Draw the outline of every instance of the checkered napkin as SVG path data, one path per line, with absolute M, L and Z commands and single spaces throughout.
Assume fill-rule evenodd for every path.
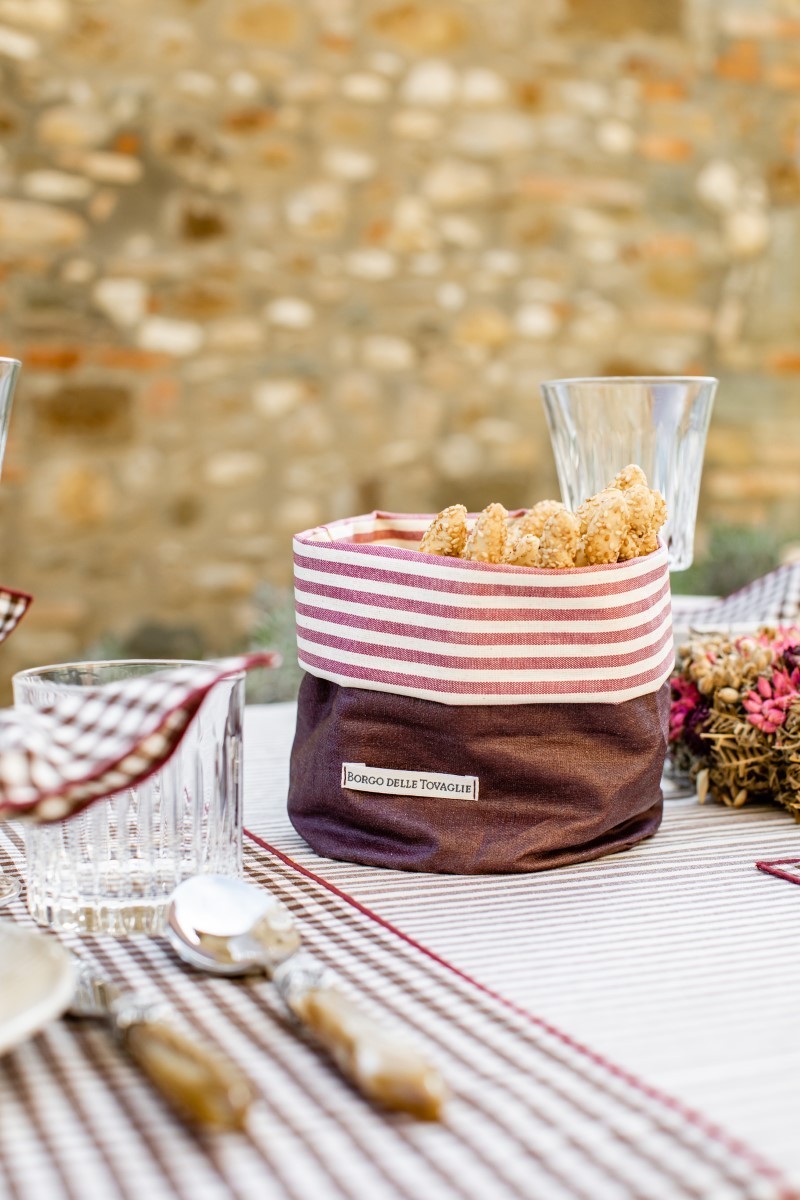
M 25 614 L 33 598 L 28 594 L 11 589 L 0 587 L 0 642 L 4 641 L 16 627 L 19 622 Z
M 440 1068 L 452 1092 L 442 1124 L 430 1125 L 380 1111 L 366 1103 L 311 1044 L 288 1024 L 271 985 L 261 978 L 238 981 L 210 978 L 180 964 L 163 940 L 64 936 L 92 965 L 121 984 L 166 1002 L 178 1020 L 240 1063 L 260 1096 L 244 1134 L 196 1137 L 174 1118 L 135 1068 L 119 1054 L 106 1030 L 88 1023 L 57 1022 L 0 1061 L 0 1194 L 30 1200 L 51 1196 L 120 1196 L 127 1200 L 231 1200 L 571 1200 L 776 1200 L 791 1194 L 773 1169 L 732 1139 L 556 1030 L 477 986 L 285 857 L 263 847 L 245 852 L 247 876 L 285 902 L 299 919 L 304 943 L 383 1026 L 412 1037 Z M 19 866 L 23 847 L 16 831 L 0 829 L 0 866 Z M 29 920 L 19 902 L 12 919 Z
M 178 745 L 209 690 L 222 679 L 255 667 L 272 667 L 280 661 L 274 653 L 264 652 L 213 663 L 184 666 L 99 687 L 66 688 L 53 705 L 39 710 L 23 707 L 0 711 L 0 817 L 27 817 L 42 822 L 59 820 L 72 815 L 95 800 L 137 784 L 164 765 Z
M 704 607 L 691 609 L 688 618 L 692 626 L 715 624 L 729 625 L 738 623 L 789 624 L 800 620 L 800 562 L 785 565 L 756 580 L 725 598 L 715 601 Z

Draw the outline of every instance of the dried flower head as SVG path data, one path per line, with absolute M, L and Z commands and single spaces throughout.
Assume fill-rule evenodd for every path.
M 709 795 L 735 809 L 752 800 L 774 799 L 800 819 L 800 628 L 762 627 L 751 635 L 697 634 L 679 648 L 677 671 L 673 677 L 670 722 L 670 752 L 675 762 L 697 779 L 699 796 Z
M 757 686 L 746 695 L 743 701 L 750 723 L 766 733 L 774 733 L 784 724 L 788 710 L 798 697 L 798 692 L 787 672 L 776 668 L 772 672 L 771 679 L 761 675 L 757 681 Z

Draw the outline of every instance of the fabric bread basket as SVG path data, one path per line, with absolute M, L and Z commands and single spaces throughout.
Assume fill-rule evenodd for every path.
M 419 553 L 416 548 L 431 516 L 376 512 L 308 530 L 294 539 L 298 656 L 303 671 L 291 765 L 288 809 L 294 827 L 323 856 L 383 867 L 460 874 L 533 871 L 586 860 L 626 848 L 657 831 L 662 811 L 661 775 L 666 754 L 670 673 L 674 662 L 667 549 L 622 563 L 558 570 L 488 564 Z

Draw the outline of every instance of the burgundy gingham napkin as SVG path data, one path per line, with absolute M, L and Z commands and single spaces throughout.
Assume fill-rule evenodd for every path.
M 800 617 L 800 562 L 785 565 L 752 582 L 741 589 L 720 600 L 714 601 L 707 606 L 691 610 L 687 615 L 691 626 L 706 625 L 718 623 L 726 625 L 740 623 L 787 624 L 794 622 Z
M 16 627 L 26 612 L 33 599 L 29 594 L 12 589 L 0 587 L 0 642 L 4 641 Z
M 163 766 L 177 746 L 209 690 L 222 679 L 251 668 L 276 666 L 280 658 L 269 651 L 211 663 L 185 666 L 100 687 L 88 687 L 65 692 L 53 705 L 45 709 L 17 708 L 0 711 L 0 817 L 27 817 L 42 822 L 61 820 L 77 812 L 95 800 L 127 787 L 135 786 Z

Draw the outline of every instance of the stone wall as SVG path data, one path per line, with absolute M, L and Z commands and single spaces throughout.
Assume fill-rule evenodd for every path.
M 0 349 L 24 360 L 0 494 L 2 580 L 34 591 L 38 604 L 3 654 L 4 669 L 77 655 L 110 638 L 147 650 L 170 628 L 174 651 L 219 653 L 248 640 L 258 582 L 287 583 L 291 531 L 373 506 L 427 511 L 453 501 L 525 503 L 555 490 L 554 474 L 536 388 L 542 377 L 600 373 L 718 373 L 722 381 L 704 478 L 703 521 L 773 522 L 797 534 L 800 491 L 800 6 L 795 0 L 227 0 L 0 0 Z

